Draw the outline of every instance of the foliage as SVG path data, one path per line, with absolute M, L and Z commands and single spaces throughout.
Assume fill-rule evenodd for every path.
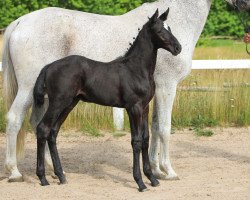
M 56 0 L 0 0 L 0 28 L 4 28 L 11 22 L 21 16 L 30 12 L 47 7 L 51 7 L 51 6 L 71 9 L 100 14 L 117 15 L 125 13 L 141 5 L 143 3 L 156 1 L 154 0 L 97 0 Z M 238 37 L 242 37 L 244 33 L 243 28 L 235 12 L 222 0 L 216 0 L 218 1 L 213 1 L 212 8 L 206 25 L 202 36 L 220 35 L 224 35 Z M 241 13 L 246 19 L 247 14 Z
M 0 0 L 0 28 L 6 27 L 9 23 L 21 16 L 30 12 L 47 7 L 58 7 L 94 13 L 103 14 L 116 15 L 125 13 L 139 6 L 143 3 L 147 2 L 151 2 L 154 0 L 132 0 L 134 1 L 128 0 L 98 0 L 100 1 L 92 0 L 36 0 Z
M 249 13 L 245 12 L 237 13 L 239 11 L 235 11 L 232 7 L 227 4 L 225 4 L 225 1 L 221 0 L 215 0 L 217 1 L 213 1 L 210 14 L 209 14 L 207 22 L 202 35 L 205 36 L 227 36 L 242 37 L 244 34 L 244 28 L 240 20 L 239 19 L 238 15 L 240 15 L 244 20 L 247 19 L 249 20 Z

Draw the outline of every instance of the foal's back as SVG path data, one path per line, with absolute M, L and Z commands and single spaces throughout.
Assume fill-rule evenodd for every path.
M 121 58 L 107 63 L 95 61 L 79 55 L 72 55 L 51 63 L 44 68 L 46 71 L 46 78 L 45 83 L 49 98 L 56 98 L 55 94 L 62 96 L 65 98 L 78 98 L 81 100 L 88 102 L 94 102 L 103 105 L 122 107 L 126 107 L 125 102 L 128 95 L 133 93 L 133 92 L 138 74 L 135 74 L 136 68 L 130 67 L 131 66 L 127 58 Z

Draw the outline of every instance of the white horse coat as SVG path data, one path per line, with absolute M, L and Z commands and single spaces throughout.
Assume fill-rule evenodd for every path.
M 152 3 L 147 3 L 121 16 L 109 16 L 93 14 L 88 13 L 57 8 L 47 8 L 33 12 L 21 17 L 10 24 L 6 31 L 4 38 L 4 50 L 3 61 L 5 98 L 11 106 L 7 116 L 7 127 L 6 131 L 7 141 L 6 160 L 5 165 L 11 174 L 9 178 L 10 181 L 19 181 L 23 179 L 17 167 L 16 155 L 17 151 L 16 144 L 20 144 L 23 139 L 22 134 L 17 137 L 25 116 L 33 101 L 32 94 L 35 81 L 40 71 L 46 64 L 72 54 L 78 54 L 95 60 L 104 61 L 110 61 L 124 54 L 129 46 L 129 42 L 133 42 L 133 37 L 137 37 L 138 31 L 158 7 L 161 13 L 170 7 L 170 13 L 167 22 L 172 29 L 173 33 L 180 42 L 182 46 L 182 52 L 179 56 L 174 57 L 168 52 L 159 50 L 155 75 L 156 89 L 153 113 L 152 135 L 150 149 L 150 159 L 153 172 L 157 177 L 165 179 L 177 179 L 178 177 L 171 165 L 169 155 L 169 144 L 171 125 L 171 113 L 176 91 L 177 84 L 190 73 L 193 52 L 197 41 L 201 33 L 207 18 L 211 4 L 211 0 L 159 0 Z M 36 127 L 46 108 L 40 110 L 33 110 L 31 120 L 33 127 Z M 46 157 L 47 163 L 52 167 L 50 158 L 47 152 Z

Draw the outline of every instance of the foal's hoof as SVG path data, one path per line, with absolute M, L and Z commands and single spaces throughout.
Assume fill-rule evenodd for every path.
M 62 180 L 57 184 L 61 185 L 68 184 L 67 180 L 65 179 L 63 180 Z
M 66 181 L 64 182 L 59 182 L 58 185 L 64 185 L 69 183 Z
M 41 186 L 46 186 L 50 185 L 48 181 L 41 183 Z
M 138 192 L 143 192 L 148 191 L 147 186 L 146 188 L 145 184 L 142 184 L 140 185 L 138 190 L 140 191 Z
M 52 172 L 51 177 L 54 179 L 58 179 L 58 176 L 53 173 Z M 63 171 L 64 176 L 66 176 L 66 173 Z
M 151 186 L 156 187 L 160 185 L 160 183 L 156 178 L 155 180 L 151 182 Z
M 150 190 L 147 188 L 143 188 L 145 189 L 139 189 L 139 192 L 145 192 Z
M 41 182 L 41 186 L 45 186 L 50 185 L 48 181 L 44 178 L 40 180 Z

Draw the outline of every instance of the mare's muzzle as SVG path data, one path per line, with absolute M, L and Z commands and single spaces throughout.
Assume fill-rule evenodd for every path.
M 239 10 L 241 11 L 245 11 L 250 10 L 250 0 L 235 0 L 234 2 L 234 6 Z

